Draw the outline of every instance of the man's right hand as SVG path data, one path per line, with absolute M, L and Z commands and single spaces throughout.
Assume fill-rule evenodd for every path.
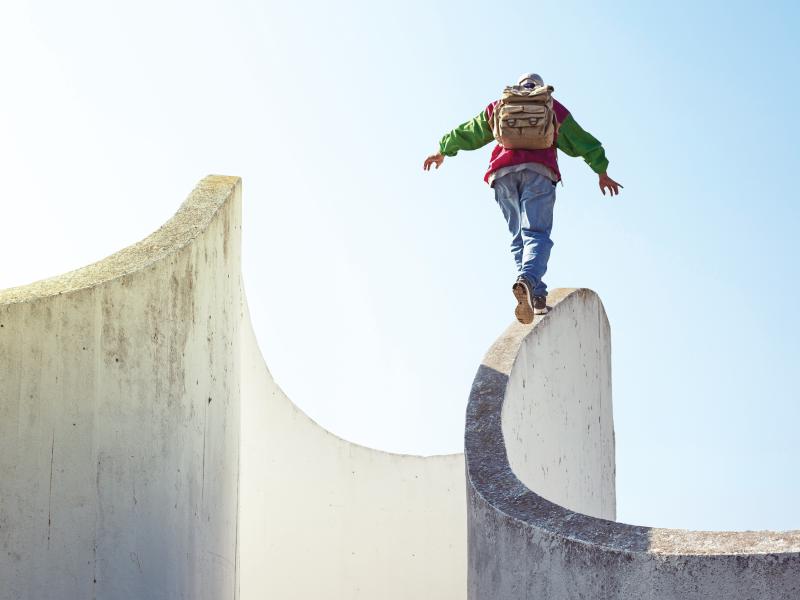
M 437 153 L 427 157 L 424 162 L 423 169 L 428 172 L 434 163 L 437 170 L 443 162 L 445 157 L 441 153 Z

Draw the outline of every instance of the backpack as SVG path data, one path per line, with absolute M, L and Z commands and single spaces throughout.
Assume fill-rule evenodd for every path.
M 492 115 L 491 126 L 495 138 L 500 145 L 508 149 L 543 149 L 553 146 L 558 125 L 553 107 L 552 93 L 554 90 L 553 86 L 546 85 L 531 89 L 520 86 L 507 86 Z

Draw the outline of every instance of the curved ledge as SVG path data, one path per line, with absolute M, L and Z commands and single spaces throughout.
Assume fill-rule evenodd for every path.
M 212 175 L 202 179 L 173 217 L 156 231 L 141 241 L 95 263 L 70 272 L 29 284 L 0 291 L 0 305 L 34 301 L 38 299 L 65 294 L 97 286 L 144 269 L 185 247 L 200 234 L 205 231 L 223 205 L 232 197 L 234 190 L 241 180 L 237 177 Z M 224 242 L 226 250 L 230 242 L 227 235 Z
M 241 552 L 241 598 L 377 598 L 399 600 L 428 597 L 449 600 L 463 600 L 466 592 L 466 514 L 463 454 L 427 456 L 395 454 L 351 443 L 320 426 L 288 398 L 272 377 L 258 347 L 245 304 L 242 328 L 242 432 L 240 548 Z
M 474 380 L 466 415 L 465 454 L 468 485 L 469 555 L 469 599 L 578 598 L 757 598 L 783 599 L 796 598 L 800 589 L 800 531 L 776 532 L 709 532 L 651 528 L 625 524 L 577 512 L 542 497 L 523 483 L 511 465 L 502 423 L 512 378 L 533 368 L 544 352 L 538 356 L 532 343 L 569 320 L 579 331 L 586 329 L 591 337 L 608 324 L 598 297 L 588 289 L 556 290 L 549 298 L 554 308 L 531 326 L 512 325 L 490 348 Z M 580 322 L 580 310 L 592 303 L 599 306 L 595 316 Z M 585 377 L 581 368 L 569 375 L 577 379 Z M 546 351 L 560 353 L 570 351 L 560 346 Z M 580 410 L 592 410 L 591 402 L 586 403 Z M 565 396 L 563 402 L 574 401 Z

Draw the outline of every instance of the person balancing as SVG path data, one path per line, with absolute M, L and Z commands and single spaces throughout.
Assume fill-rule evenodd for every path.
M 599 187 L 603 194 L 617 195 L 622 186 L 607 175 L 608 161 L 601 143 L 578 124 L 567 109 L 552 96 L 553 87 L 545 84 L 539 74 L 527 73 L 520 76 L 516 85 L 506 87 L 500 100 L 491 103 L 477 116 L 444 135 L 439 143 L 439 151 L 425 158 L 423 169 L 428 172 L 433 164 L 438 170 L 446 156 L 454 156 L 461 150 L 476 150 L 496 139 L 497 143 L 491 154 L 489 167 L 484 179 L 493 189 L 512 236 L 511 249 L 518 271 L 518 277 L 512 288 L 517 304 L 514 316 L 523 324 L 531 323 L 535 315 L 547 313 L 547 287 L 543 280 L 553 243 L 551 237 L 556 184 L 560 179 L 556 148 L 573 157 L 581 156 L 599 177 Z

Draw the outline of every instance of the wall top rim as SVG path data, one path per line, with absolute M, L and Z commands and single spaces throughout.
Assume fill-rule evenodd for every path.
M 70 272 L 21 286 L 0 290 L 0 306 L 31 302 L 88 289 L 137 272 L 174 253 L 187 245 L 207 228 L 217 213 L 241 186 L 241 178 L 233 176 L 210 175 L 200 181 L 172 218 L 144 239 L 97 262 Z

